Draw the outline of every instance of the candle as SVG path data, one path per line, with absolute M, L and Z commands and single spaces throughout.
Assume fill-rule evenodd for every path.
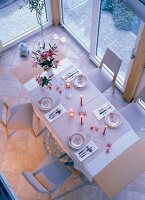
M 70 82 L 66 82 L 66 88 L 69 89 L 70 89 L 71 85 L 71 83 Z
M 83 125 L 83 116 L 80 117 L 81 121 L 81 125 Z
M 60 40 L 63 44 L 64 43 L 66 42 L 66 38 L 65 37 L 61 37 Z
M 74 116 L 74 111 L 71 109 L 70 108 L 69 115 L 72 119 Z
M 58 39 L 58 35 L 56 34 L 54 34 L 53 37 L 53 39 L 57 40 Z
M 80 99 L 80 106 L 83 106 L 83 96 L 81 94 Z
M 106 124 L 103 131 L 103 134 L 104 136 L 107 128 Z

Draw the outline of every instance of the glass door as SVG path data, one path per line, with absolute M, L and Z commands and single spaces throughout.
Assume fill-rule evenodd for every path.
M 75 0 L 71 1 L 65 0 L 61 0 L 62 20 L 62 26 L 68 30 L 90 53 L 90 59 L 98 65 L 103 56 L 105 52 L 107 47 L 113 50 L 123 61 L 121 66 L 120 71 L 118 76 L 121 84 L 123 87 L 128 70 L 130 67 L 130 62 L 133 57 L 133 49 L 135 48 L 141 21 L 139 17 L 138 17 L 130 10 L 117 0 L 81 0 L 79 1 Z
M 87 49 L 90 50 L 90 42 L 91 28 L 92 10 L 93 0 L 75 0 L 71 1 L 65 0 L 61 0 L 62 12 L 62 23 L 65 28 Z
M 123 4 L 113 0 L 112 1 L 108 0 L 101 0 L 100 3 L 100 11 L 99 24 L 97 45 L 96 52 L 97 57 L 102 58 L 105 52 L 107 47 L 108 47 L 114 51 L 122 60 L 122 64 L 119 73 L 119 78 L 120 78 L 122 82 L 124 82 L 130 63 L 131 58 L 133 58 L 133 52 L 138 34 L 139 29 L 141 21 L 139 17 L 138 17 L 130 10 Z
M 31 12 L 28 6 L 29 5 L 27 5 L 23 3 L 23 0 L 3 0 L 1 1 L 0 2 L 0 39 L 3 45 L 3 46 L 17 39 L 18 38 L 22 37 L 25 35 L 29 34 L 30 37 L 30 32 L 32 32 L 37 29 L 41 27 L 39 25 L 37 22 L 35 10 Z M 48 23 L 48 19 L 46 13 L 46 5 L 43 10 L 42 19 L 42 23 L 46 25 Z M 22 5 L 22 9 L 21 7 Z

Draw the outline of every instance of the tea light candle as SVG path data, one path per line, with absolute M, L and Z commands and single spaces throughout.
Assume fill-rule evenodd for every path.
M 107 126 L 106 124 L 103 131 L 103 135 L 105 135 L 107 127 Z
M 69 115 L 72 119 L 74 116 L 74 111 L 71 109 L 70 108 Z
M 54 34 L 53 37 L 53 39 L 57 40 L 59 38 L 57 34 Z
M 81 116 L 80 119 L 81 125 L 83 125 L 83 116 Z
M 70 82 L 66 82 L 66 88 L 69 89 L 70 89 L 71 85 L 71 83 Z
M 60 40 L 63 44 L 64 43 L 66 42 L 66 38 L 65 37 L 61 37 Z
M 81 94 L 80 99 L 80 106 L 83 106 L 83 96 Z

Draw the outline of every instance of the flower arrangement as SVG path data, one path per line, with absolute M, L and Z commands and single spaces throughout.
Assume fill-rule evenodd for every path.
M 52 68 L 57 68 L 59 63 L 58 59 L 57 61 L 55 57 L 56 55 L 57 57 L 57 47 L 54 43 L 54 45 L 49 44 L 49 47 L 51 47 L 47 50 L 42 50 L 40 49 L 35 52 L 32 52 L 34 56 L 32 57 L 34 58 L 33 67 L 37 67 L 38 66 L 42 67 L 44 71 L 48 71 Z M 50 90 L 51 88 L 51 84 L 52 86 L 51 82 L 53 74 L 48 77 L 46 76 L 40 76 L 40 75 L 36 77 L 36 81 L 39 82 L 37 83 L 43 87 L 45 85 L 49 85 Z
M 51 80 L 53 79 L 51 79 L 53 75 L 53 74 L 48 77 L 48 78 L 45 76 L 40 76 L 40 75 L 36 77 L 36 81 L 37 81 L 39 85 L 43 87 L 45 84 L 46 86 L 49 85 L 48 87 L 51 91 L 51 85 L 52 87 Z
M 59 63 L 59 61 L 55 59 L 55 56 L 57 56 L 57 52 L 58 52 L 56 44 L 52 45 L 49 44 L 50 49 L 48 50 L 43 51 L 40 49 L 35 52 L 32 52 L 34 56 L 32 57 L 34 58 L 33 67 L 41 66 L 42 67 L 44 71 L 49 71 L 51 67 L 52 68 L 57 68 Z

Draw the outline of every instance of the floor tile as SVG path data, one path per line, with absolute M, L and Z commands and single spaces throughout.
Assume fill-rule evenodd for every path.
M 3 160 L 1 167 L 1 170 L 4 171 L 13 172 L 17 172 L 15 171 L 20 172 L 23 168 L 23 164 L 24 154 L 20 154 L 16 152 L 5 152 Z
M 16 172 L 15 170 L 15 172 L 11 172 L 3 171 L 4 174 L 7 180 L 11 186 L 15 193 L 16 191 L 20 177 L 21 172 L 20 174 L 20 172 Z
M 19 180 L 16 192 L 16 195 L 19 196 L 23 195 L 23 197 L 29 198 L 30 200 L 34 200 L 32 199 L 36 198 L 37 194 L 36 190 L 31 186 L 23 176 L 24 175 L 21 175 Z

